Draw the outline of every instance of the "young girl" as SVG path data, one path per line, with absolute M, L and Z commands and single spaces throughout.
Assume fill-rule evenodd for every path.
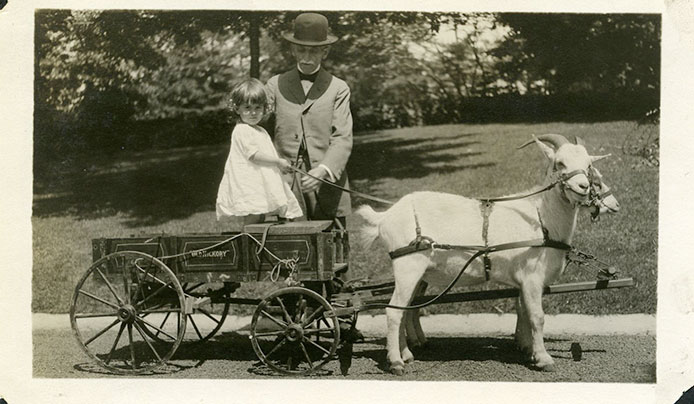
M 287 183 L 283 180 L 280 171 L 286 172 L 290 170 L 291 164 L 286 160 L 280 159 L 267 132 L 258 124 L 268 110 L 267 97 L 262 83 L 256 79 L 247 79 L 232 88 L 231 97 L 232 111 L 237 118 L 237 123 L 232 132 L 230 152 L 226 162 L 223 177 L 220 183 L 216 203 L 216 212 L 218 221 L 233 217 L 242 217 L 242 225 L 263 222 L 265 214 L 274 214 L 284 218 L 296 218 L 303 215 L 298 202 Z

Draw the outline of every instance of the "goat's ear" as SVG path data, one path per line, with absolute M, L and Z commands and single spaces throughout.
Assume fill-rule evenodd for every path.
M 585 143 L 583 139 L 577 136 L 574 136 L 574 144 L 584 146 L 585 148 Z
M 543 153 L 550 161 L 554 161 L 555 155 L 555 150 L 550 146 L 539 140 L 533 136 L 533 138 L 535 142 Z
M 594 163 L 598 161 L 611 156 L 611 154 L 606 154 L 608 155 L 594 156 L 590 156 L 591 160 L 591 163 Z

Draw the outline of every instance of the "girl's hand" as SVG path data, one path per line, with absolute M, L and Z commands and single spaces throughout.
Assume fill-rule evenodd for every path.
M 277 165 L 282 173 L 288 174 L 287 173 L 292 173 L 292 167 L 290 162 L 285 159 L 280 158 L 277 163 Z

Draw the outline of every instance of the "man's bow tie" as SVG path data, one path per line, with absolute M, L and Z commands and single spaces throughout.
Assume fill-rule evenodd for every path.
M 301 81 L 306 80 L 312 82 L 314 82 L 318 74 L 318 71 L 312 74 L 305 74 L 300 71 L 299 72 L 299 76 Z

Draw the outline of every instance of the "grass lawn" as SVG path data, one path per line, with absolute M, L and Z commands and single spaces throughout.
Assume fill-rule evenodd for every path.
M 645 164 L 644 158 L 622 153 L 621 147 L 626 137 L 635 138 L 636 125 L 630 121 L 588 124 L 572 123 L 462 125 L 449 125 L 389 130 L 357 134 L 348 171 L 353 189 L 393 200 L 413 191 L 428 190 L 484 197 L 514 193 L 539 185 L 544 171 L 544 159 L 535 146 L 518 151 L 517 146 L 529 139 L 530 134 L 555 133 L 583 137 L 591 154 L 612 154 L 611 158 L 596 163 L 622 206 L 622 211 L 591 224 L 587 214 L 581 216 L 574 242 L 576 246 L 619 268 L 621 276 L 635 277 L 638 283 L 636 288 L 549 296 L 545 298 L 546 313 L 655 313 L 656 307 L 658 204 L 658 168 Z M 126 151 L 114 156 L 84 156 L 59 166 L 36 170 L 34 179 L 32 311 L 62 313 L 68 311 L 74 286 L 91 262 L 91 238 L 159 233 L 219 232 L 225 230 L 215 220 L 214 203 L 229 145 L 220 145 L 136 153 Z M 390 266 L 385 250 L 376 247 L 362 252 L 353 247 L 350 258 L 352 278 L 390 279 Z M 503 300 L 431 306 L 428 312 L 512 312 L 511 300 Z M 592 280 L 594 275 L 571 265 L 559 281 Z M 251 296 L 262 294 L 266 285 L 245 285 L 239 293 Z M 361 223 L 355 215 L 349 222 L 349 231 L 356 232 Z M 500 286 L 487 284 L 483 288 L 492 289 Z M 355 205 L 365 202 L 353 197 Z

